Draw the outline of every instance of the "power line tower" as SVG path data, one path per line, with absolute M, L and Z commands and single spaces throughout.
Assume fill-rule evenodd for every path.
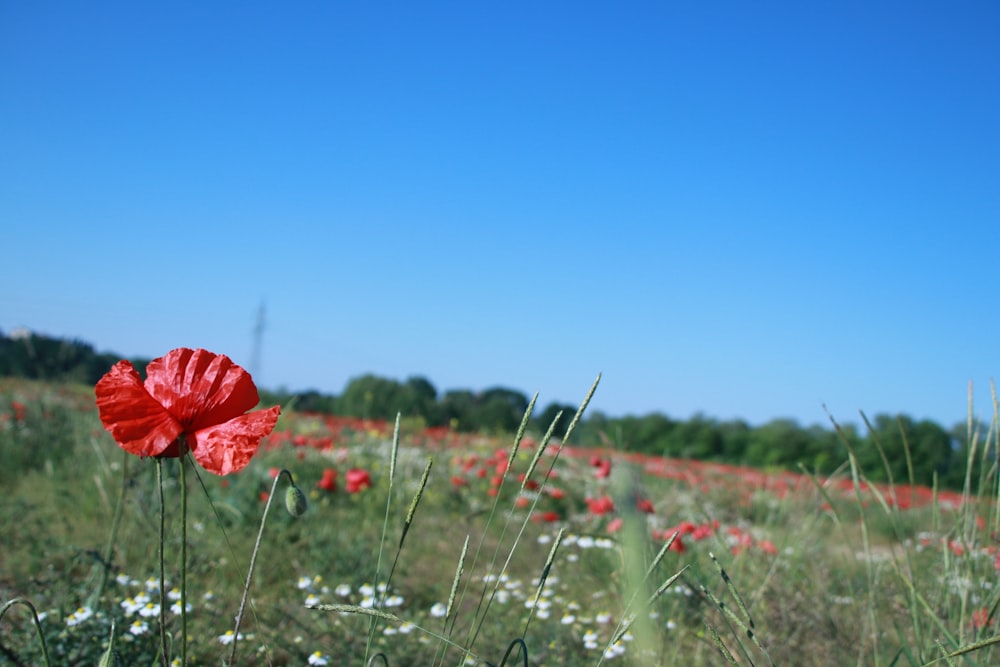
M 262 301 L 258 309 L 255 323 L 252 332 L 252 346 L 250 362 L 250 373 L 256 380 L 260 372 L 262 340 L 264 331 L 266 324 L 266 314 L 265 303 Z

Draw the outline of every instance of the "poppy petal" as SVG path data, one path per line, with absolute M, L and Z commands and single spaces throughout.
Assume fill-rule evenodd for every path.
M 259 401 L 258 393 L 249 373 L 225 355 L 216 354 L 203 349 L 178 348 L 149 363 L 145 385 L 150 394 L 183 424 L 185 432 L 190 433 L 227 422 L 255 407 Z
M 193 442 L 189 442 L 193 456 L 204 469 L 217 475 L 226 475 L 244 468 L 257 451 L 261 439 L 272 431 L 280 414 L 280 407 L 276 406 L 269 409 L 252 412 L 197 431 L 193 435 Z
M 129 361 L 119 361 L 98 382 L 95 387 L 96 400 L 102 423 L 124 450 L 140 456 L 156 456 L 162 454 L 177 438 L 183 430 L 181 424 L 159 403 L 147 392 L 138 373 Z

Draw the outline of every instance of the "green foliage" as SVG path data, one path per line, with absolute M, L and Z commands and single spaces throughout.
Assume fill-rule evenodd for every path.
M 257 530 L 275 470 L 288 467 L 308 500 L 308 510 L 296 519 L 281 511 L 268 519 L 237 664 L 303 665 L 317 651 L 335 664 L 364 664 L 363 655 L 381 651 L 389 665 L 461 664 L 462 656 L 429 632 L 473 648 L 480 660 L 500 665 L 507 646 L 523 641 L 529 664 L 597 665 L 607 650 L 625 664 L 725 664 L 726 656 L 752 664 L 926 664 L 948 652 L 970 665 L 997 664 L 994 648 L 976 645 L 993 636 L 1000 593 L 988 584 L 996 577 L 992 536 L 1000 530 L 1000 515 L 992 499 L 955 501 L 959 493 L 905 509 L 900 487 L 874 486 L 875 476 L 892 473 L 898 446 L 915 454 L 940 445 L 938 432 L 901 420 L 876 418 L 868 435 L 841 428 L 840 462 L 878 436 L 887 456 L 877 466 L 788 486 L 788 475 L 668 460 L 661 476 L 614 453 L 610 478 L 598 478 L 587 454 L 558 460 L 554 476 L 545 482 L 548 453 L 530 478 L 542 484 L 533 490 L 518 483 L 536 453 L 527 445 L 512 459 L 504 487 L 490 494 L 498 464 L 506 464 L 508 438 L 465 437 L 436 460 L 403 548 L 400 536 L 428 454 L 426 446 L 405 442 L 396 456 L 378 430 L 355 430 L 337 445 L 266 447 L 239 476 L 203 478 L 206 493 L 192 494 L 189 526 L 190 664 L 219 664 Z M 41 614 L 53 664 L 96 664 L 107 651 L 112 620 L 118 629 L 114 648 L 125 664 L 155 665 L 155 621 L 142 631 L 143 616 L 125 612 L 121 602 L 139 596 L 155 571 L 157 491 L 153 462 L 127 458 L 99 428 L 89 392 L 9 380 L 0 386 L 1 423 L 26 422 L 32 427 L 19 436 L 24 449 L 45 450 L 55 433 L 42 432 L 31 411 L 63 406 L 63 458 L 50 465 L 18 461 L 0 500 L 0 523 L 5 526 L 3 597 L 31 597 Z M 776 463 L 797 456 L 823 468 L 816 454 L 834 450 L 822 430 L 802 429 L 785 419 L 760 427 L 701 419 L 688 438 L 704 432 L 725 451 L 753 452 Z M 600 444 L 599 433 L 671 447 L 682 423 L 633 417 L 617 430 L 615 421 L 597 413 L 572 440 L 579 444 Z M 0 626 L 0 663 L 41 664 L 39 643 L 24 614 L 6 616 Z M 996 424 L 975 437 L 965 465 L 996 460 Z M 290 433 L 319 435 L 329 420 L 288 410 L 282 421 Z M 373 603 L 368 590 L 389 578 L 385 597 L 397 598 L 376 621 L 357 611 Z M 343 479 L 352 467 L 370 471 L 374 486 L 347 494 Z M 972 491 L 995 489 L 996 469 L 972 465 Z M 614 499 L 613 514 L 592 514 L 585 499 L 605 495 Z M 664 535 L 685 524 L 710 532 L 685 531 L 680 549 L 667 549 Z M 109 541 L 109 525 L 119 491 L 124 499 L 121 530 Z M 431 610 L 449 600 L 457 572 L 460 593 L 447 620 Z M 179 526 L 173 509 L 168 516 L 168 554 L 177 551 Z M 167 498 L 177 500 L 178 465 L 166 465 Z M 329 468 L 337 468 L 341 486 L 334 491 L 319 485 Z M 639 492 L 656 506 L 648 516 L 631 509 Z M 537 509 L 560 508 L 555 524 L 533 519 Z M 501 391 L 490 395 L 497 405 L 518 399 Z M 487 609 L 479 606 L 482 590 L 497 593 Z M 177 565 L 171 561 L 166 576 L 177 585 Z M 176 643 L 178 620 L 171 615 L 168 630 Z M 461 543 L 469 544 L 468 557 L 457 567 Z M 916 429 L 895 443 L 901 425 Z M 15 400 L 26 409 L 3 412 Z M 395 468 L 395 491 L 389 484 L 389 467 Z M 470 407 L 483 397 L 469 393 Z M 293 497 L 296 514 L 305 503 Z
M 398 414 L 408 417 L 422 417 L 430 424 L 439 426 L 442 422 L 441 411 L 436 402 L 437 392 L 433 385 L 423 377 L 411 377 L 404 383 L 370 374 L 366 374 L 351 380 L 337 401 L 337 410 L 341 414 L 368 419 L 380 419 L 391 420 Z
M 43 385 L 34 383 L 17 385 L 2 383 L 0 387 L 0 462 L 0 486 L 28 471 L 57 466 L 69 458 L 82 435 L 79 414 L 79 396 L 42 392 Z
M 10 376 L 44 380 L 56 380 L 93 385 L 122 357 L 111 353 L 97 354 L 92 345 L 79 341 L 71 341 L 33 334 L 14 337 L 0 336 L 0 376 Z M 145 362 L 139 361 L 136 366 L 144 368 Z
M 965 479 L 967 428 L 963 425 L 950 433 L 932 421 L 916 421 L 905 415 L 875 415 L 866 434 L 861 436 L 853 425 L 844 425 L 841 437 L 830 428 L 804 427 L 789 419 L 779 419 L 754 427 L 740 421 L 721 422 L 698 413 L 686 420 L 676 420 L 659 413 L 615 418 L 596 412 L 582 422 L 577 431 L 581 439 L 640 453 L 798 471 L 800 466 L 820 474 L 833 472 L 845 459 L 848 446 L 856 452 L 860 465 L 871 472 L 872 481 L 910 482 L 906 451 L 908 445 L 914 483 L 961 489 Z M 448 427 L 462 432 L 499 433 L 515 431 L 529 401 L 521 391 L 496 386 L 479 392 L 466 389 L 447 390 L 442 395 L 426 377 L 415 376 L 401 382 L 369 374 L 351 379 L 340 396 L 310 390 L 298 392 L 260 392 L 265 403 L 293 406 L 300 411 L 373 419 L 393 420 L 398 412 L 410 423 Z M 0 336 L 0 375 L 78 381 L 93 385 L 119 357 L 112 354 L 97 354 L 89 344 L 32 335 L 13 338 Z M 561 409 L 565 419 L 555 435 L 560 436 L 575 408 L 554 402 L 533 417 L 532 427 L 542 434 Z M 883 453 L 891 465 L 887 468 L 882 464 Z M 141 372 L 146 362 L 135 361 Z

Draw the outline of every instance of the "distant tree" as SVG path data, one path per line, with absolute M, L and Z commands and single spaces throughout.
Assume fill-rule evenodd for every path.
M 914 481 L 919 484 L 932 484 L 935 473 L 946 476 L 950 465 L 954 465 L 955 459 L 952 438 L 942 427 L 928 420 L 914 422 L 908 415 L 891 416 L 879 413 L 870 423 L 871 429 L 867 437 L 862 440 L 857 453 L 859 465 L 869 478 L 878 481 L 888 481 L 890 474 L 893 481 L 899 483 L 909 483 L 906 453 L 909 449 L 909 459 L 912 464 Z
M 53 380 L 86 384 L 94 384 L 121 358 L 117 355 L 96 353 L 92 345 L 81 341 L 60 339 L 36 334 L 13 337 L 0 336 L 0 375 L 24 377 L 41 380 Z
M 437 390 L 429 380 L 420 376 L 414 376 L 407 379 L 402 394 L 403 405 L 400 409 L 403 413 L 423 417 L 426 423 L 430 425 L 442 425 L 446 423 L 443 411 L 437 400 Z
M 567 428 L 576 412 L 577 408 L 569 405 L 556 402 L 552 402 L 545 407 L 540 413 L 536 413 L 533 417 L 534 427 L 540 432 L 545 433 L 561 411 L 562 415 L 553 433 L 553 437 L 560 438 L 564 435 Z
M 942 485 L 956 489 L 964 488 L 967 475 L 972 493 L 979 490 L 984 461 L 989 467 L 996 464 L 996 450 L 984 451 L 984 441 L 989 431 L 990 425 L 982 422 L 974 422 L 970 431 L 968 422 L 955 424 L 948 432 L 952 445 L 951 456 L 947 469 L 940 477 Z M 971 471 L 969 468 L 971 456 Z
M 440 408 L 444 422 L 452 427 L 462 431 L 475 430 L 471 425 L 475 409 L 476 397 L 472 391 L 464 389 L 446 391 L 440 402 Z
M 476 402 L 473 420 L 477 429 L 498 432 L 513 432 L 519 427 L 529 402 L 527 398 L 522 392 L 501 387 L 495 387 L 486 390 L 476 397 Z
M 311 412 L 327 414 L 336 414 L 338 411 L 337 398 L 312 389 L 294 394 L 294 406 L 296 410 L 303 412 Z
M 634 445 L 637 451 L 653 454 L 662 454 L 669 446 L 670 437 L 679 424 L 661 413 L 649 413 L 635 422 L 635 430 L 632 436 L 634 440 Z
M 812 463 L 813 449 L 810 434 L 801 428 L 794 419 L 775 419 L 753 430 L 750 437 L 745 460 L 750 465 L 762 467 L 779 467 L 794 468 L 799 462 L 810 467 Z
M 403 411 L 404 395 L 404 385 L 396 381 L 369 374 L 351 379 L 338 401 L 338 410 L 342 415 L 374 419 L 394 419 L 397 413 Z M 412 416 L 406 412 L 405 416 Z
M 667 440 L 667 450 L 671 456 L 704 460 L 716 458 L 722 450 L 723 442 L 716 421 L 708 418 L 701 414 L 697 414 L 687 421 L 678 423 L 676 427 L 672 429 Z
M 722 448 L 717 458 L 734 462 L 745 460 L 746 454 L 752 434 L 750 426 L 744 420 L 732 420 L 718 423 L 718 429 L 722 442 Z

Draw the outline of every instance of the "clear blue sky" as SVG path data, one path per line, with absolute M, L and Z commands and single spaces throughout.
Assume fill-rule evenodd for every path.
M 781 416 L 825 425 L 824 403 L 840 421 L 858 421 L 858 413 L 902 412 L 949 426 L 965 418 L 969 381 L 977 387 L 977 414 L 990 415 L 988 382 L 1000 369 L 1000 5 L 994 2 L 786 3 L 601 2 L 238 3 L 6 2 L 0 6 L 0 326 L 87 340 L 100 350 L 153 358 L 177 346 L 203 346 L 249 366 L 257 306 L 267 304 L 258 384 L 340 393 L 350 378 L 368 372 L 391 378 L 425 375 L 440 389 L 510 386 L 549 401 L 578 403 L 599 371 L 604 377 L 593 406 L 612 415 L 661 412 L 674 417 L 744 418 L 756 424 Z

